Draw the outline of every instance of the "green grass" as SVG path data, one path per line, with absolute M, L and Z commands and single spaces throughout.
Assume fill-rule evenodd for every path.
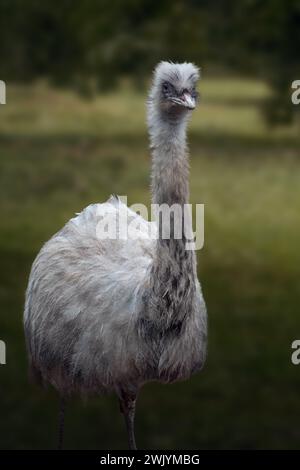
M 137 439 L 141 448 L 199 449 L 206 448 L 299 448 L 300 401 L 299 397 L 300 369 L 290 363 L 291 341 L 300 337 L 300 319 L 298 305 L 300 301 L 300 251 L 298 247 L 300 228 L 300 187 L 299 122 L 288 128 L 269 129 L 262 120 L 259 108 L 268 91 L 262 82 L 228 78 L 203 80 L 201 86 L 202 104 L 193 116 L 190 128 L 191 168 L 191 201 L 205 204 L 205 247 L 198 254 L 199 273 L 208 307 L 209 319 L 209 357 L 204 371 L 187 382 L 168 386 L 149 384 L 141 391 L 137 413 Z M 56 436 L 57 397 L 53 390 L 42 391 L 28 383 L 22 323 L 24 293 L 31 264 L 41 245 L 75 213 L 91 202 L 106 200 L 112 192 L 128 196 L 128 203 L 141 202 L 149 204 L 149 159 L 145 121 L 145 95 L 137 93 L 128 86 L 86 102 L 70 92 L 59 92 L 41 84 L 34 87 L 7 87 L 7 105 L 0 107 L 0 246 L 1 258 L 0 285 L 0 338 L 7 343 L 7 366 L 0 366 L 0 448 L 54 448 Z M 86 406 L 78 399 L 71 401 L 67 414 L 66 447 L 71 448 L 125 448 L 125 433 L 115 397 L 107 396 L 91 399 Z

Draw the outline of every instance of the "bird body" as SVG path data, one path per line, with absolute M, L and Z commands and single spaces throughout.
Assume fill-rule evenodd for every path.
M 138 312 L 142 286 L 146 283 L 146 274 L 153 255 L 151 242 L 145 238 L 138 240 L 99 240 L 96 235 L 97 225 L 103 215 L 113 215 L 117 211 L 127 211 L 132 218 L 132 213 L 118 198 L 112 197 L 107 203 L 90 205 L 68 223 L 44 245 L 33 264 L 27 294 L 25 325 L 28 346 L 32 360 L 32 366 L 41 373 L 43 380 L 49 381 L 63 394 L 67 395 L 75 391 L 86 394 L 110 391 L 125 379 L 130 380 L 135 371 L 132 366 L 136 361 L 133 354 L 140 354 L 135 339 L 135 324 Z
M 186 379 L 204 365 L 206 351 L 206 310 L 196 270 L 196 257 L 194 251 L 185 249 L 185 235 L 180 239 L 175 239 L 172 229 L 170 239 L 162 239 L 160 222 L 148 222 L 129 208 L 117 196 L 112 196 L 105 204 L 91 204 L 70 221 L 44 245 L 33 264 L 27 289 L 24 319 L 25 333 L 31 368 L 42 381 L 49 382 L 65 397 L 75 392 L 85 395 L 112 391 L 117 392 L 126 421 L 130 447 L 134 448 L 133 424 L 135 400 L 140 387 L 148 381 L 157 380 L 164 382 Z M 148 122 L 152 153 L 152 184 L 153 202 L 157 204 L 178 204 L 182 206 L 188 202 L 188 161 L 185 137 L 186 124 L 194 100 L 192 90 L 198 77 L 198 70 L 191 64 L 172 64 L 164 62 L 157 67 L 148 105 Z M 117 217 L 116 237 L 99 238 L 99 224 L 104 219 L 113 225 Z M 120 231 L 125 229 L 127 237 L 120 237 Z

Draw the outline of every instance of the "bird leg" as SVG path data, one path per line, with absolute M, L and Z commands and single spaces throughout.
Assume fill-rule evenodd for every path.
M 62 395 L 60 398 L 59 421 L 58 426 L 58 444 L 57 448 L 58 450 L 62 450 L 63 446 L 64 426 L 65 414 L 65 409 L 66 401 L 64 397 Z
M 134 430 L 135 404 L 136 406 L 136 395 L 130 395 L 126 393 L 122 393 L 119 399 L 120 405 L 120 409 L 121 413 L 123 413 L 125 421 L 126 427 L 127 432 L 128 444 L 130 450 L 137 450 L 135 439 Z

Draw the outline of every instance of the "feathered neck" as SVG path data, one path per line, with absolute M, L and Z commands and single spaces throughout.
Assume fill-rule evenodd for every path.
M 188 203 L 189 195 L 189 187 L 188 183 L 189 173 L 189 169 L 186 138 L 186 131 L 188 119 L 188 114 L 176 115 L 165 114 L 156 107 L 154 102 L 150 101 L 148 107 L 148 125 L 150 140 L 150 144 L 152 155 L 152 202 L 156 204 L 178 204 L 182 205 Z
M 187 313 L 191 311 L 194 300 L 196 280 L 196 259 L 194 251 L 186 250 L 186 228 L 191 234 L 192 228 L 191 220 L 182 209 L 181 222 L 182 230 L 181 237 L 175 236 L 174 223 L 175 216 L 170 218 L 170 237 L 165 239 L 162 235 L 164 225 L 158 216 L 158 237 L 154 262 L 152 267 L 150 279 L 151 299 L 151 306 L 156 324 L 159 331 L 171 328 L 180 328 Z M 154 104 L 150 102 L 148 112 L 148 120 L 152 157 L 152 199 L 154 204 L 171 206 L 175 204 L 183 209 L 189 198 L 189 170 L 186 140 L 187 114 L 179 116 L 165 116 L 156 109 Z

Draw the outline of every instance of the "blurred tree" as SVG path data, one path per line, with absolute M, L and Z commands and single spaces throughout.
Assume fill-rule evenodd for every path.
M 246 64 L 246 69 L 260 74 L 271 86 L 273 93 L 266 102 L 264 108 L 265 116 L 271 124 L 290 123 L 297 108 L 291 103 L 291 83 L 300 76 L 300 62 L 299 58 L 300 36 L 300 0 L 267 0 L 263 1 L 257 0 L 245 0 L 236 4 L 232 25 L 233 36 L 231 43 L 236 45 L 235 51 L 236 57 Z
M 122 75 L 132 76 L 140 87 L 156 62 L 162 59 L 177 60 L 190 60 L 232 70 L 258 75 L 268 80 L 274 92 L 265 106 L 265 113 L 270 122 L 290 122 L 295 109 L 290 102 L 290 83 L 300 77 L 298 54 L 297 48 L 300 44 L 300 0 L 230 0 L 226 2 L 219 0 L 162 0 L 158 3 L 151 0 L 42 0 L 0 0 L 0 36 L 1 78 L 5 80 L 30 80 L 40 77 L 46 77 L 56 83 L 75 87 L 82 92 L 88 92 L 94 89 L 112 87 Z

